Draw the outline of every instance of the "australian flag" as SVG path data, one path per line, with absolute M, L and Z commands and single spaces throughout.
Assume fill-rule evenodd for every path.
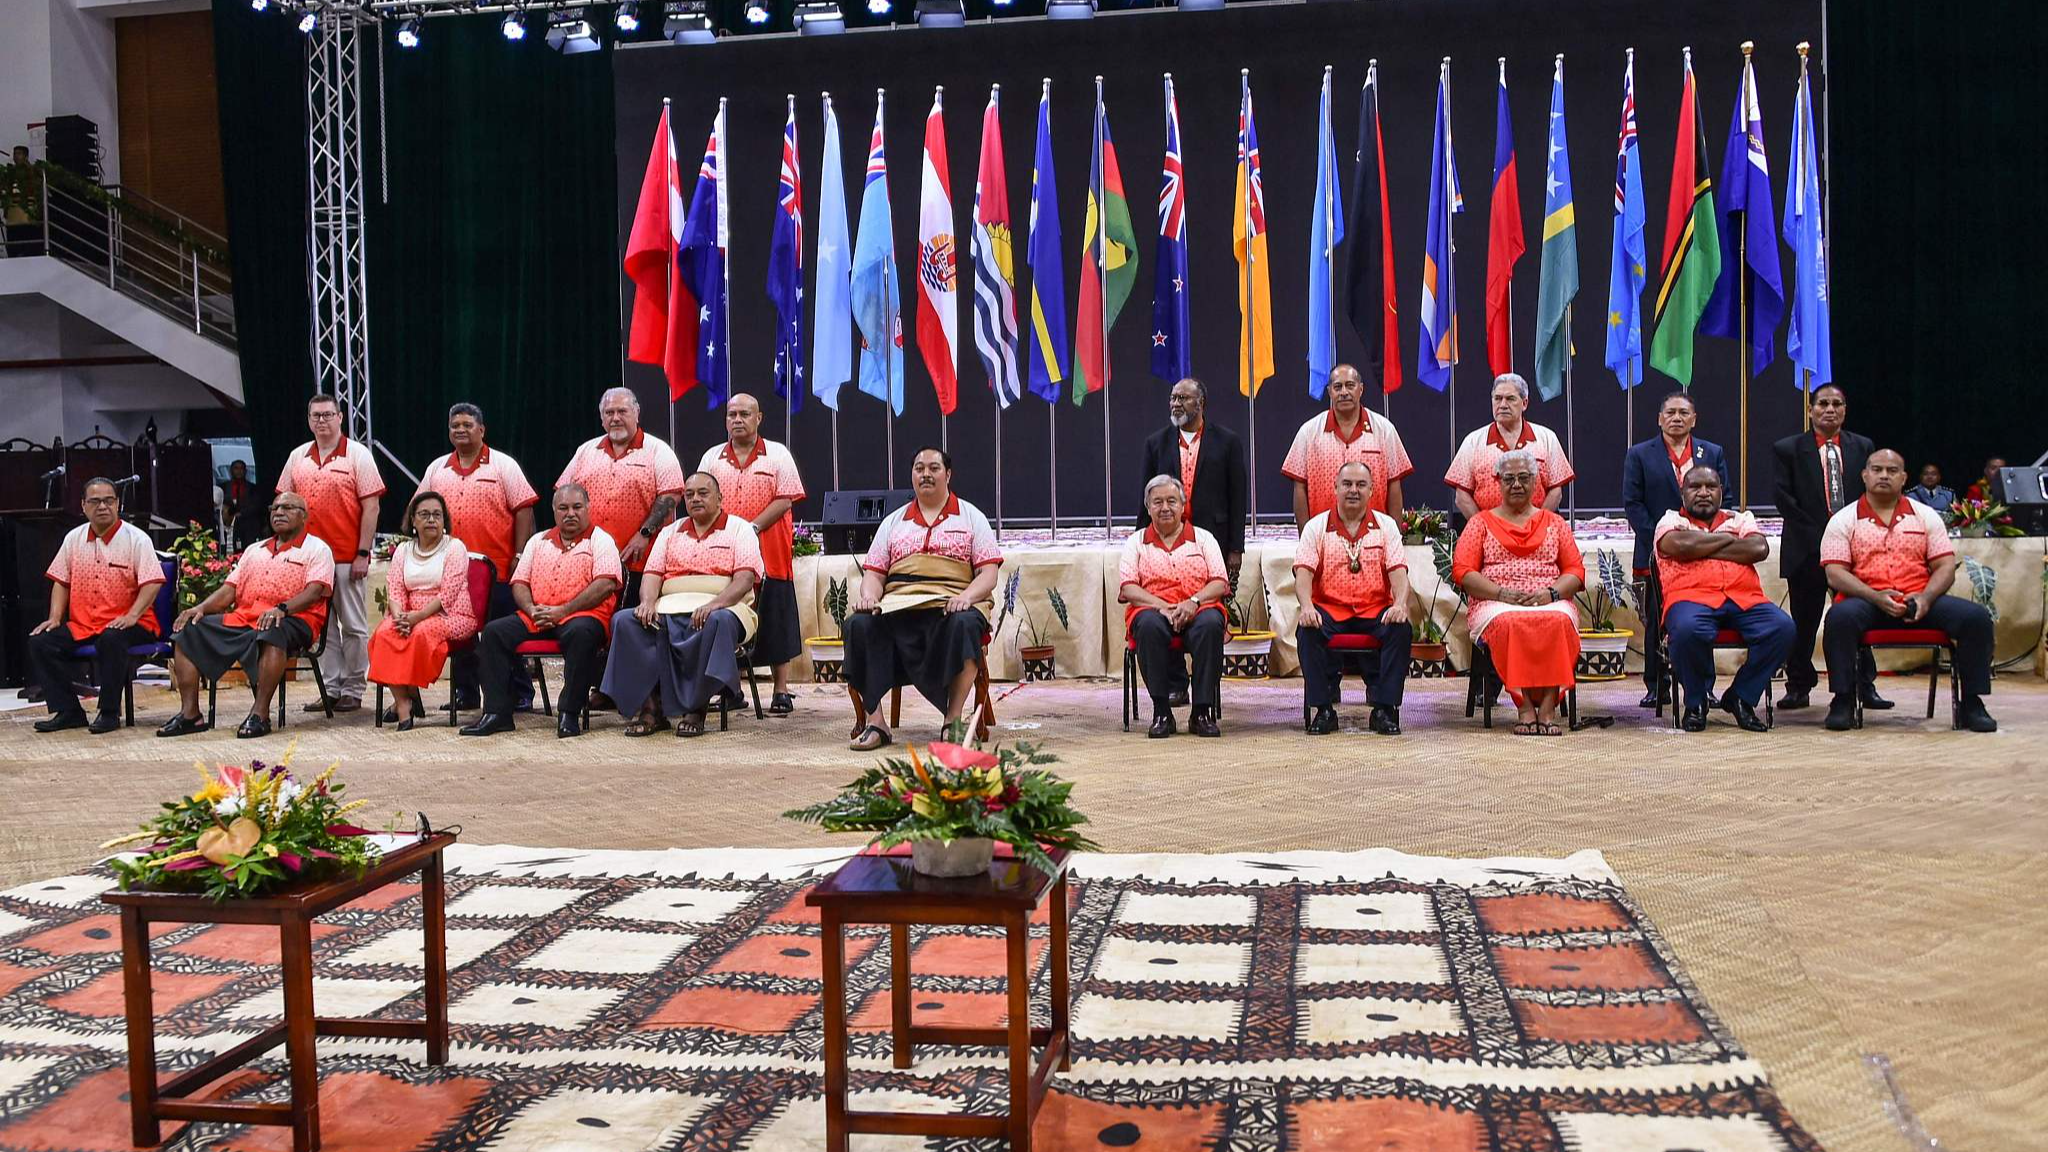
M 792 413 L 802 409 L 805 371 L 804 356 L 805 341 L 802 296 L 803 207 L 794 101 L 791 97 L 783 138 L 778 201 L 771 242 L 767 287 L 777 315 L 775 382 L 777 394 L 785 398 Z
M 1189 344 L 1188 264 L 1186 247 L 1185 188 L 1178 127 L 1177 106 L 1171 77 L 1165 80 L 1166 140 L 1158 208 L 1159 234 L 1156 260 L 1150 359 L 1152 374 L 1170 385 L 1191 375 L 1191 350 Z
M 699 332 L 696 353 L 697 377 L 707 390 L 707 407 L 714 409 L 724 406 L 729 394 L 727 299 L 725 265 L 729 233 L 726 189 L 722 178 L 725 165 L 725 108 L 723 98 L 701 163 L 678 252 L 681 278 L 699 307 Z

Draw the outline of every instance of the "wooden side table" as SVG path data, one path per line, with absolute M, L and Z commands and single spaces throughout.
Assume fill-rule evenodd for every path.
M 1053 1071 L 1069 1068 L 1068 915 L 1067 852 L 1056 849 L 1050 875 L 1014 859 L 996 859 L 985 874 L 961 878 L 932 878 L 913 872 L 908 857 L 861 855 L 849 861 L 808 895 L 806 903 L 820 909 L 822 936 L 826 1152 L 848 1152 L 851 1133 L 910 1134 L 969 1137 L 1006 1136 L 1014 1152 L 1030 1150 L 1032 1125 Z M 1006 1046 L 1009 1052 L 1009 1111 L 1004 1117 L 848 1110 L 847 1017 L 845 998 L 844 929 L 847 924 L 888 924 L 891 930 L 892 1048 L 895 1068 L 910 1068 L 916 1044 Z M 1008 1004 L 1008 1027 L 914 1026 L 911 1021 L 909 926 L 927 924 L 999 926 L 1006 931 Z M 1029 917 L 1050 898 L 1050 1028 L 1029 1027 Z M 1034 1068 L 1031 1049 L 1042 1045 L 1045 1051 Z
M 199 894 L 142 890 L 107 892 L 102 899 L 120 910 L 133 1143 L 146 1146 L 160 1145 L 162 1120 L 200 1121 L 292 1127 L 294 1152 L 315 1152 L 320 1146 L 316 1036 L 424 1039 L 428 1065 L 445 1064 L 448 1047 L 443 851 L 456 837 L 440 832 L 387 853 L 362 874 L 290 888 L 270 896 L 217 903 Z M 159 1085 L 155 1059 L 149 929 L 151 922 L 275 925 L 280 929 L 285 1020 Z M 314 918 L 416 872 L 421 875 L 425 950 L 425 1020 L 407 1021 L 316 1017 L 312 994 L 313 953 L 310 928 Z M 289 1060 L 289 1103 L 263 1103 L 186 1100 L 188 1095 L 283 1043 Z

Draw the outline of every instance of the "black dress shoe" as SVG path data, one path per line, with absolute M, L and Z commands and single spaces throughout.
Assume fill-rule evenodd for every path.
M 159 737 L 177 737 L 209 731 L 212 725 L 203 718 L 188 718 L 179 712 L 158 728 L 155 735 Z
M 1312 719 L 1306 724 L 1306 732 L 1310 735 L 1323 735 L 1336 733 L 1341 725 L 1335 707 L 1327 706 L 1317 707 Z
M 458 735 L 477 737 L 512 731 L 514 727 L 511 717 L 505 714 L 484 712 L 475 721 L 458 729 Z
M 1368 726 L 1371 731 L 1379 735 L 1396 736 L 1401 735 L 1401 730 L 1398 707 L 1389 705 L 1375 705 L 1370 712 Z
M 474 711 L 480 707 L 480 701 L 473 697 L 462 696 L 454 698 L 438 707 L 438 711 Z
M 1708 714 L 1706 706 L 1698 704 L 1692 704 L 1685 707 L 1681 721 L 1681 729 L 1687 732 L 1703 732 L 1707 726 Z
M 386 706 L 380 718 L 382 723 L 389 724 L 394 724 L 399 722 L 399 718 L 395 706 Z
M 1810 692 L 1806 689 L 1788 689 L 1778 700 L 1776 707 L 1783 710 L 1796 710 L 1805 708 L 1810 706 Z
M 1893 709 L 1895 706 L 1893 702 L 1880 696 L 1872 685 L 1863 685 L 1859 691 L 1862 707 L 1867 711 L 1880 711 Z
M 1855 698 L 1848 694 L 1838 694 L 1833 697 L 1825 722 L 1825 727 L 1831 731 L 1846 731 L 1855 727 Z
M 558 714 L 556 738 L 572 738 L 584 734 L 584 729 L 580 722 L 580 717 L 576 712 L 565 710 Z
M 1732 714 L 1737 725 L 1742 730 L 1752 732 L 1763 732 L 1768 730 L 1768 726 L 1751 705 L 1739 699 L 1724 699 L 1724 707 Z
M 1177 730 L 1175 719 L 1171 711 L 1160 711 L 1156 715 L 1147 732 L 1148 738 L 1159 739 L 1174 735 Z
M 236 739 L 242 739 L 260 738 L 271 734 L 271 726 L 266 718 L 252 713 L 243 720 L 236 730 Z
M 1189 729 L 1192 734 L 1198 737 L 1216 738 L 1221 736 L 1220 729 L 1214 715 L 1205 710 L 1197 713 L 1190 718 Z
M 1171 707 L 1187 707 L 1190 702 L 1188 690 L 1184 688 L 1170 692 L 1167 703 Z
M 106 712 L 100 712 L 94 718 L 88 729 L 89 733 L 93 735 L 103 735 L 119 730 L 122 726 L 122 719 L 118 713 Z
M 19 699 L 28 702 L 35 703 L 42 702 L 45 698 L 45 690 L 39 682 L 27 686 L 20 690 Z
M 71 729 L 88 727 L 89 722 L 83 710 L 74 710 L 50 716 L 34 722 L 33 729 L 39 733 L 52 733 Z
M 1980 697 L 1966 695 L 1958 712 L 1958 720 L 1961 727 L 1973 732 L 1988 733 L 1997 731 L 1997 722 L 1987 711 Z

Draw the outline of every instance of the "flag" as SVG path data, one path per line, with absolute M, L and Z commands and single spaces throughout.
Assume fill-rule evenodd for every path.
M 1335 335 L 1332 311 L 1334 251 L 1344 238 L 1345 225 L 1337 189 L 1339 179 L 1331 118 L 1330 69 L 1326 66 L 1320 95 L 1316 185 L 1310 232 L 1308 310 L 1308 380 L 1310 394 L 1320 401 L 1329 374 L 1336 362 Z
M 1377 66 L 1372 60 L 1361 93 L 1359 130 L 1349 217 L 1351 243 L 1347 258 L 1346 279 L 1347 314 L 1352 326 L 1368 350 L 1368 358 L 1385 395 L 1398 390 L 1403 382 L 1399 352 L 1394 266 L 1383 143 L 1379 121 Z
M 1422 290 L 1418 309 L 1419 321 L 1418 380 L 1440 392 L 1447 387 L 1458 359 L 1453 229 L 1453 216 L 1463 212 L 1462 197 L 1457 178 L 1449 112 L 1449 64 L 1447 59 L 1440 67 L 1432 149 L 1431 184 Z
M 650 155 L 623 262 L 623 273 L 636 284 L 629 336 L 628 360 L 661 365 L 669 384 L 671 402 L 695 384 L 694 348 L 697 334 L 697 309 L 688 302 L 677 298 L 677 250 L 686 218 L 668 108 L 665 102 Z
M 950 415 L 957 407 L 957 362 L 956 343 L 958 278 L 948 157 L 944 138 L 942 91 L 936 93 L 926 120 L 920 195 L 918 270 L 919 292 L 916 325 L 918 346 L 936 393 L 941 414 Z
M 1165 78 L 1166 136 L 1158 208 L 1159 236 L 1156 254 L 1150 361 L 1152 374 L 1171 385 L 1192 374 L 1190 340 L 1184 179 L 1175 93 L 1170 75 Z
M 1832 380 L 1827 253 L 1818 175 L 1809 81 L 1803 59 L 1793 120 L 1791 165 L 1782 230 L 1785 242 L 1794 249 L 1796 277 L 1786 344 L 1787 354 L 1799 368 L 1812 375 L 1802 386 L 1816 388 Z
M 1252 398 L 1274 372 L 1268 230 L 1264 210 L 1261 163 L 1248 76 L 1242 83 L 1233 222 L 1233 246 L 1238 266 L 1237 298 L 1240 315 L 1239 385 L 1241 394 Z
M 708 408 L 722 407 L 729 393 L 726 259 L 729 236 L 729 215 L 725 180 L 725 111 L 722 99 L 701 163 L 679 247 L 680 280 L 697 309 L 698 330 L 695 342 L 695 382 L 705 385 Z M 681 396 L 672 388 L 672 400 Z
M 851 296 L 853 316 L 862 336 L 858 384 L 862 392 L 887 402 L 896 416 L 903 413 L 904 396 L 899 292 L 888 196 L 883 126 L 883 104 L 879 93 L 865 173 L 859 227 L 852 269 Z
M 993 87 L 984 113 L 974 204 L 973 258 L 974 262 L 974 339 L 999 408 L 1005 408 L 1020 398 L 1017 346 L 1018 331 L 1014 294 L 1012 229 L 999 118 L 998 91 Z
M 1740 340 L 1739 293 L 1744 260 L 1752 277 L 1748 289 L 1749 316 L 1748 333 L 1752 351 L 1752 373 L 1760 372 L 1775 358 L 1775 331 L 1785 309 L 1776 232 L 1758 95 L 1751 60 L 1745 55 L 1742 79 L 1723 159 L 1725 189 L 1718 205 L 1718 235 L 1721 257 L 1720 274 L 1703 314 L 1700 330 L 1707 334 Z M 1742 213 L 1740 237 L 1731 216 Z
M 1047 401 L 1057 403 L 1066 377 L 1067 342 L 1061 236 L 1049 120 L 1049 81 L 1045 82 L 1038 111 L 1026 260 L 1032 272 L 1030 306 L 1033 339 L 1028 364 L 1030 390 Z
M 1646 279 L 1646 209 L 1644 201 L 1633 80 L 1633 53 L 1632 49 L 1625 72 L 1622 119 L 1618 143 L 1605 362 L 1625 389 L 1643 381 L 1641 296 Z
M 1106 339 L 1134 285 L 1137 272 L 1135 236 L 1103 101 L 1098 91 L 1088 199 L 1085 217 L 1081 280 L 1077 300 L 1076 337 L 1072 399 L 1078 406 L 1089 393 L 1105 388 L 1110 374 L 1106 356 Z
M 1573 197 L 1568 155 L 1562 74 L 1562 56 L 1555 65 L 1548 129 L 1546 192 L 1540 253 L 1535 384 L 1542 399 L 1550 401 L 1562 393 L 1573 350 L 1568 325 L 1570 306 L 1579 286 Z
M 1526 251 L 1526 242 L 1520 214 L 1518 177 L 1505 78 L 1505 61 L 1502 57 L 1499 71 L 1493 181 L 1489 210 L 1488 265 L 1486 288 L 1486 334 L 1489 369 L 1495 377 L 1513 371 L 1512 344 L 1512 290 L 1513 266 Z
M 839 127 L 829 94 L 823 100 L 824 138 L 819 209 L 819 229 L 813 317 L 812 390 L 822 403 L 837 412 L 839 388 L 852 379 L 850 273 L 851 245 L 849 241 Z
M 1680 109 L 1663 252 L 1662 278 L 1655 305 L 1650 364 L 1686 387 L 1692 380 L 1694 332 L 1720 268 L 1720 251 L 1713 235 L 1716 217 L 1711 178 L 1707 167 L 1705 130 L 1698 114 L 1697 92 L 1688 48 L 1685 58 L 1684 88 Z
M 794 100 L 791 96 L 783 138 L 777 208 L 771 240 L 767 289 L 777 315 L 775 377 L 777 394 L 785 398 L 792 413 L 801 409 L 805 376 L 802 273 L 803 227 L 802 188 Z

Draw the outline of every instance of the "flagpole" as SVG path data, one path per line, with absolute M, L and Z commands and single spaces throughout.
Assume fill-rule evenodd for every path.
M 839 450 L 839 432 L 838 389 L 834 389 L 831 407 L 831 449 L 833 490 L 841 489 Z M 835 129 L 830 135 L 830 139 L 837 139 L 836 119 L 831 112 L 831 95 L 828 90 L 821 92 L 822 104 L 826 119 Z M 823 172 L 821 156 L 821 180 L 830 179 L 838 182 L 843 194 L 843 163 L 841 172 Z
M 680 186 L 676 165 L 672 133 L 672 128 L 667 144 L 669 176 L 668 188 L 671 209 Z M 675 232 L 673 227 L 670 234 L 671 248 L 668 264 L 669 300 L 673 302 L 675 295 L 675 288 L 679 278 L 679 266 L 673 246 L 675 241 Z M 669 442 L 673 447 L 677 436 L 676 411 L 677 400 L 666 385 L 666 373 L 664 373 L 665 391 L 668 395 Z M 664 123 L 668 123 L 671 99 L 665 96 L 662 101 L 664 110 Z
M 1511 273 L 1507 287 L 1507 313 L 1505 325 L 1508 351 L 1509 370 L 1514 371 L 1514 337 L 1513 328 L 1514 298 L 1513 277 Z M 1499 83 L 1502 89 L 1506 88 L 1505 68 L 1506 56 L 1498 57 L 1499 73 Z M 1514 208 L 1519 218 L 1519 204 Z M 1489 197 L 1489 215 L 1492 201 Z M 1489 235 L 1489 248 L 1492 241 Z
M 1749 315 L 1749 275 L 1746 252 L 1746 235 L 1747 217 L 1752 208 L 1743 208 L 1736 230 L 1738 241 L 1738 273 L 1740 424 L 1739 506 L 1744 510 L 1749 509 L 1748 490 L 1749 468 L 1749 394 L 1752 368 Z M 1749 99 L 1750 63 L 1754 47 L 1753 41 L 1744 41 L 1740 47 L 1745 59 L 1740 106 L 1747 134 L 1747 108 Z
M 1049 523 L 1051 538 L 1057 540 L 1058 524 L 1057 479 L 1058 473 L 1056 442 L 1057 418 L 1060 402 L 1055 388 L 1055 394 L 1048 407 L 1048 439 Z M 1049 104 L 1051 78 L 1042 78 L 1042 102 Z M 1051 192 L 1037 188 L 1036 157 L 1034 144 L 1034 195 Z M 1041 273 L 1034 266 L 1033 271 L 1034 299 L 1036 298 L 1036 279 Z M 1057 370 L 1056 360 L 1048 363 L 1048 377 Z M 1063 267 L 1054 269 L 1054 275 L 1063 278 Z M 1035 214 L 1031 221 L 1035 227 Z
M 1576 456 L 1575 435 L 1575 408 L 1572 384 L 1572 369 L 1574 357 L 1570 338 L 1573 304 L 1567 301 L 1564 311 L 1564 327 L 1567 343 L 1563 371 L 1567 421 L 1567 457 Z M 1576 523 L 1576 484 L 1568 486 L 1567 497 L 1567 524 Z
M 1240 289 L 1246 323 L 1241 341 L 1242 371 L 1241 380 L 1249 393 L 1247 423 L 1249 522 L 1248 533 L 1256 539 L 1258 512 L 1258 463 L 1256 433 L 1256 400 L 1260 382 L 1255 379 L 1256 297 L 1251 277 L 1251 265 L 1255 258 L 1251 204 L 1253 172 L 1248 133 L 1251 123 L 1248 117 L 1240 130 L 1240 145 L 1245 150 L 1239 161 L 1243 177 L 1244 197 L 1239 206 L 1245 239 L 1245 257 L 1240 273 Z M 1241 109 L 1249 109 L 1249 68 L 1241 68 Z
M 1450 159 L 1451 141 L 1450 56 L 1441 59 L 1440 78 L 1443 98 L 1446 150 L 1444 169 L 1446 184 L 1444 190 L 1446 246 L 1450 254 L 1450 266 L 1445 269 L 1446 280 L 1454 284 L 1455 274 L 1455 242 L 1451 231 L 1455 205 L 1450 195 L 1449 186 L 1456 178 Z M 1461 441 L 1456 410 L 1456 386 L 1457 342 L 1454 336 L 1451 342 L 1453 356 L 1447 380 L 1448 419 L 1450 452 L 1455 455 Z M 1454 311 L 1449 322 L 1449 330 L 1455 334 L 1457 322 Z
M 786 356 L 784 367 L 785 385 L 789 393 L 785 397 L 785 448 L 793 441 L 793 414 L 799 383 L 795 378 L 793 357 Z M 794 94 L 790 92 L 787 96 L 789 120 L 794 127 L 795 117 Z M 801 279 L 802 239 L 800 231 L 797 236 L 799 271 L 799 294 L 801 291 Z M 800 149 L 793 149 L 795 163 L 798 170 L 796 174 L 797 185 L 800 189 Z M 800 295 L 797 304 L 801 318 L 802 302 Z M 797 211 L 801 212 L 800 200 Z
M 1639 334 L 1638 341 L 1640 357 L 1627 360 L 1624 371 L 1625 405 L 1625 448 L 1633 444 L 1633 424 L 1634 390 L 1637 384 L 1635 368 L 1640 358 L 1647 355 L 1647 349 Z M 1629 79 L 1629 95 L 1632 107 L 1633 90 L 1632 81 L 1635 49 L 1631 46 L 1627 51 L 1627 66 Z M 1638 319 L 1637 328 L 1641 329 L 1639 293 L 1636 308 Z M 1624 229 L 1626 212 L 1624 212 Z
M 726 393 L 729 401 L 733 380 L 730 365 L 732 349 L 730 334 L 730 254 L 721 250 L 722 293 L 725 303 L 722 320 L 722 341 L 726 362 L 725 369 L 727 376 Z M 719 101 L 718 124 L 718 172 L 720 195 L 718 200 L 723 201 L 728 193 L 726 164 L 727 154 L 726 131 L 727 127 L 726 114 L 728 98 L 721 96 Z M 714 233 L 714 242 L 727 240 L 728 236 L 722 233 L 728 221 L 720 219 Z
M 1812 372 L 1809 368 L 1802 370 L 1802 432 L 1811 430 Z M 1798 90 L 1803 97 L 1807 94 L 1810 42 L 1802 41 L 1795 45 L 1800 58 L 1800 77 Z M 1804 149 L 1803 139 L 1796 139 L 1792 145 L 1795 150 Z M 1807 106 L 1810 110 L 1810 96 L 1807 101 Z
M 1380 94 L 1377 82 L 1377 58 L 1369 58 L 1367 83 L 1373 87 L 1374 130 L 1373 137 L 1375 172 L 1381 182 L 1385 182 L 1385 174 L 1380 169 L 1380 137 L 1377 129 L 1379 113 Z M 1379 374 L 1383 400 L 1383 414 L 1391 421 L 1391 393 L 1386 387 L 1386 358 L 1388 354 L 1383 346 Z M 1382 213 L 1379 225 L 1382 232 L 1391 226 Z M 1398 340 L 1392 354 L 1398 361 L 1399 351 Z M 1379 322 L 1383 333 L 1385 323 L 1383 317 Z M 1387 305 L 1384 298 L 1381 305 L 1383 311 Z M 1355 238 L 1354 243 L 1362 242 L 1362 238 Z
M 949 437 L 949 420 L 947 412 L 941 408 L 941 449 L 950 452 Z M 941 111 L 941 131 L 943 134 L 943 116 L 942 107 L 943 85 L 936 85 L 934 95 L 934 108 Z M 957 287 L 957 243 L 955 247 L 956 275 L 955 283 Z M 957 360 L 953 366 L 956 373 L 956 401 L 957 399 Z M 947 190 L 948 206 L 950 210 L 950 185 Z M 948 348 L 948 356 L 953 355 L 953 349 Z M 920 299 L 924 290 L 920 284 Z M 957 322 L 957 308 L 955 308 L 955 319 Z M 923 256 L 920 248 L 920 263 Z M 950 171 L 947 178 L 950 184 Z
M 1097 271 L 1101 329 L 1101 389 L 1104 436 L 1103 453 L 1105 509 L 1104 539 L 1114 539 L 1112 515 L 1114 503 L 1111 462 L 1111 423 L 1108 388 L 1110 370 L 1106 234 L 1107 224 L 1106 199 L 1106 172 L 1102 168 L 1105 139 L 1104 128 L 1106 115 L 1103 98 L 1103 77 L 1098 74 L 1095 78 L 1097 101 L 1095 141 L 1096 154 L 1090 165 L 1100 181 L 1093 190 L 1097 214 Z
M 1002 441 L 1002 414 L 1004 406 L 1000 380 L 992 376 L 990 381 L 991 391 L 995 393 L 994 434 L 995 496 L 995 534 L 1000 538 L 1003 530 Z M 999 109 L 1000 83 L 992 83 L 990 101 L 997 109 L 999 126 Z M 977 183 L 974 214 L 976 218 L 974 225 L 979 230 L 979 164 L 977 164 Z M 997 336 L 1000 336 L 1001 316 L 996 317 Z M 1006 174 L 999 174 L 999 179 L 1007 180 Z
M 893 446 L 895 358 L 900 347 L 900 298 L 894 283 L 886 283 L 893 303 L 898 304 L 898 315 L 895 323 L 896 331 L 883 333 L 884 346 L 885 434 L 886 482 L 888 487 L 894 489 L 894 450 Z M 877 87 L 877 122 L 882 122 L 886 89 Z M 889 241 L 893 251 L 893 237 Z

